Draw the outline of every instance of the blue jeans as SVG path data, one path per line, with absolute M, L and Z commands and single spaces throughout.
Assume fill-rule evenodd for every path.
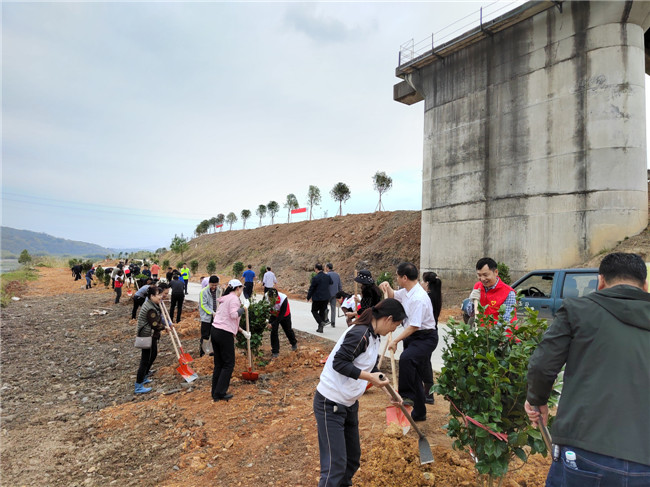
M 546 487 L 645 487 L 650 486 L 650 465 L 645 465 L 595 453 L 575 447 L 567 446 L 562 446 L 560 460 L 552 462 L 546 482 Z M 577 469 L 570 468 L 566 465 L 565 452 L 569 450 L 575 452 Z

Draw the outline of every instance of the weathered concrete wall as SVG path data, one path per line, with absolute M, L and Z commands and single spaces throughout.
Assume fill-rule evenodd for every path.
M 650 10 L 650 2 L 564 2 L 563 13 L 554 7 L 414 73 L 409 80 L 425 101 L 422 234 L 421 270 L 437 270 L 447 279 L 473 280 L 475 260 L 486 255 L 509 264 L 514 276 L 535 268 L 572 266 L 644 229 L 648 221 L 646 162 L 644 72 L 644 32 Z

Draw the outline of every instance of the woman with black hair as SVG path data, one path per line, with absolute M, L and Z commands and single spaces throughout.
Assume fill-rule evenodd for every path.
M 441 281 L 435 272 L 430 271 L 422 273 L 422 286 L 427 293 L 432 303 L 434 317 L 437 323 L 442 308 Z M 423 378 L 423 383 L 425 394 L 425 403 L 430 404 L 434 404 L 434 397 L 432 392 L 430 392 L 434 383 L 433 372 L 430 366 L 430 359 L 429 363 L 424 365 L 421 371 L 420 371 Z
M 375 283 L 369 270 L 364 269 L 359 271 L 354 281 L 361 284 L 361 298 L 359 302 L 358 311 L 345 314 L 348 320 L 348 326 L 354 323 L 357 318 L 367 309 L 379 303 L 383 297 L 383 293 Z
M 231 279 L 218 301 L 219 305 L 216 310 L 212 324 L 211 335 L 214 357 L 214 365 L 211 394 L 214 401 L 224 400 L 228 401 L 234 395 L 227 393 L 235 363 L 235 352 L 234 337 L 239 331 L 248 339 L 251 334 L 239 326 L 240 318 L 246 311 L 241 306 L 240 297 L 243 291 L 243 285 L 238 279 Z
M 352 478 L 358 469 L 361 454 L 358 425 L 358 399 L 365 392 L 368 381 L 379 388 L 390 383 L 387 379 L 381 380 L 376 364 L 380 343 L 380 337 L 394 331 L 406 317 L 403 306 L 396 299 L 386 299 L 364 311 L 355 321 L 355 325 L 347 328 L 334 347 L 328 358 L 322 371 L 313 402 L 314 414 L 317 422 L 320 457 L 320 476 L 319 487 L 346 485 L 352 485 Z
M 147 290 L 147 298 L 141 308 L 138 316 L 137 331 L 137 337 L 152 337 L 151 348 L 145 349 L 143 347 L 135 385 L 135 393 L 138 394 L 150 392 L 151 388 L 144 387 L 144 384 L 150 383 L 151 379 L 149 378 L 151 367 L 157 356 L 157 344 L 160 337 L 161 330 L 165 328 L 163 323 L 160 305 L 162 299 L 164 295 L 163 290 L 155 286 L 150 286 Z

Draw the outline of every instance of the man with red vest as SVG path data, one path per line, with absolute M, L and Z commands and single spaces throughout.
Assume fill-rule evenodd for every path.
M 271 336 L 272 358 L 278 358 L 280 346 L 279 339 L 279 326 L 282 326 L 284 333 L 291 344 L 293 352 L 297 350 L 297 340 L 294 332 L 292 328 L 291 315 L 288 299 L 286 295 L 278 291 L 274 288 L 270 288 L 267 293 L 267 298 L 272 307 L 270 311 L 271 316 L 269 320 L 269 326 L 271 329 Z
M 501 306 L 505 304 L 504 319 L 510 321 L 516 320 L 516 294 L 513 288 L 503 282 L 498 276 L 497 262 L 487 256 L 478 260 L 476 266 L 477 276 L 479 280 L 474 286 L 474 288 L 469 297 L 470 301 L 468 308 L 468 313 L 470 316 L 474 314 L 474 301 L 478 300 L 481 306 L 486 306 L 485 314 L 493 317 L 497 320 Z

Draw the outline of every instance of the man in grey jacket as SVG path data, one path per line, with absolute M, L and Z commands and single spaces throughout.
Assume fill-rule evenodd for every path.
M 218 276 L 214 275 L 209 277 L 208 284 L 199 294 L 199 312 L 201 324 L 201 331 L 199 358 L 205 354 L 203 344 L 204 341 L 210 342 L 211 338 L 211 327 L 218 304 L 218 299 L 221 293 L 218 286 L 219 280 Z
M 614 253 L 604 257 L 599 269 L 598 290 L 581 298 L 567 298 L 529 361 L 527 398 L 525 409 L 533 425 L 548 418 L 547 402 L 557 375 L 565 363 L 564 383 L 555 421 L 552 426 L 553 441 L 561 448 L 554 457 L 545 486 L 627 485 L 634 486 L 650 485 L 650 297 L 648 293 L 647 270 L 642 258 L 636 254 Z M 575 452 L 575 463 L 571 462 L 573 455 L 566 452 Z
M 333 328 L 335 326 L 335 322 L 337 311 L 337 300 L 336 296 L 342 289 L 341 280 L 339 274 L 333 270 L 333 263 L 326 263 L 326 274 L 331 278 L 332 282 L 329 286 L 329 292 L 330 296 L 329 300 L 330 312 L 330 318 L 329 322 Z M 324 323 L 327 324 L 327 321 Z

